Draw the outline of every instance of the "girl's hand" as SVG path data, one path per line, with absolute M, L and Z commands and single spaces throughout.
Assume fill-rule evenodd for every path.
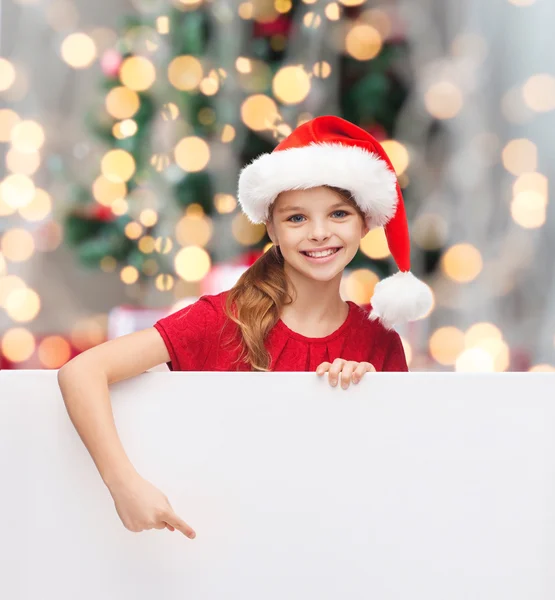
M 336 386 L 338 378 L 341 373 L 341 381 L 343 389 L 348 389 L 352 377 L 353 384 L 357 384 L 363 376 L 365 372 L 377 372 L 372 364 L 368 362 L 364 362 L 348 361 L 340 358 L 336 358 L 333 363 L 325 362 L 321 363 L 316 369 L 316 373 L 321 377 L 325 372 L 329 371 L 328 380 L 331 386 Z
M 192 528 L 174 513 L 167 497 L 157 488 L 139 475 L 133 475 L 132 477 L 113 485 L 109 489 L 115 504 L 118 515 L 126 528 L 133 532 L 139 532 L 150 529 L 162 529 L 166 528 L 171 531 L 178 530 L 191 539 L 196 535 Z

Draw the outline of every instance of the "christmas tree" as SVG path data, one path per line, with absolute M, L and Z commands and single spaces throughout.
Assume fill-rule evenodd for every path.
M 102 56 L 101 94 L 86 118 L 92 134 L 106 148 L 94 180 L 73 182 L 72 201 L 65 223 L 66 242 L 75 247 L 84 266 L 126 270 L 128 281 L 155 279 L 158 289 L 170 289 L 176 275 L 190 281 L 200 280 L 215 263 L 260 255 L 270 243 L 263 226 L 249 224 L 236 203 L 236 186 L 240 167 L 264 152 L 268 152 L 297 125 L 319 114 L 337 114 L 365 128 L 382 143 L 393 138 L 396 121 L 412 83 L 406 69 L 409 48 L 394 12 L 360 6 L 343 6 L 333 3 L 316 10 L 316 5 L 277 0 L 273 2 L 243 2 L 240 6 L 180 1 L 166 6 L 163 13 L 148 12 L 125 19 L 116 45 Z M 371 256 L 362 245 L 351 266 L 369 268 L 381 278 L 389 274 L 388 252 Z M 410 190 L 400 179 L 407 205 L 410 201 Z

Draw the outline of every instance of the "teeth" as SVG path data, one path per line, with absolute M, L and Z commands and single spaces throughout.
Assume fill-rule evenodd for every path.
M 319 252 L 308 252 L 304 253 L 311 257 L 323 257 L 328 256 L 335 253 L 338 249 L 330 249 L 330 250 Z

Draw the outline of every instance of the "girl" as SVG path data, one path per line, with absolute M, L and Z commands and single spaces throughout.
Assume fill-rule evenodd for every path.
M 330 385 L 335 386 L 340 376 L 343 389 L 359 381 L 367 371 L 408 371 L 400 337 L 392 327 L 397 323 L 425 316 L 432 304 L 431 290 L 411 274 L 408 230 L 401 192 L 392 165 L 380 144 L 366 131 L 336 116 L 320 116 L 298 127 L 270 153 L 260 156 L 241 171 L 237 200 L 251 222 L 265 224 L 273 246 L 244 273 L 232 288 L 219 294 L 202 296 L 198 301 L 156 322 L 151 328 L 114 339 L 82 353 L 59 370 L 58 379 L 68 413 L 114 499 L 116 509 L 125 526 L 132 531 L 166 527 L 194 538 L 194 530 L 174 513 L 166 496 L 135 471 L 122 447 L 113 421 L 108 392 L 109 384 L 144 372 L 153 366 L 166 362 L 170 370 L 209 371 L 312 371 L 321 376 L 327 372 Z M 388 244 L 400 271 L 377 285 L 371 304 L 361 306 L 340 297 L 341 274 L 357 252 L 361 239 L 375 226 L 384 226 Z

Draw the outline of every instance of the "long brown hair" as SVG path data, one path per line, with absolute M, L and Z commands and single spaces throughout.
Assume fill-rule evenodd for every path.
M 241 336 L 241 353 L 237 362 L 246 358 L 253 371 L 270 371 L 271 358 L 264 343 L 267 335 L 280 318 L 282 308 L 294 301 L 288 289 L 295 290 L 284 269 L 284 259 L 278 246 L 273 245 L 252 264 L 240 277 L 234 286 L 230 289 L 226 299 L 225 310 L 227 317 L 238 325 Z M 364 216 L 348 190 L 331 186 L 324 186 L 334 191 L 355 208 L 364 221 Z M 273 204 L 270 208 L 269 219 L 273 218 Z

